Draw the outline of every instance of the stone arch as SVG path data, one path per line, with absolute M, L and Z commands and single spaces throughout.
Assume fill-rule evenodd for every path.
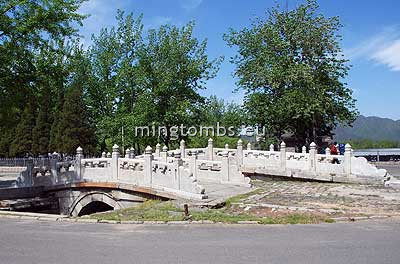
M 81 210 L 92 203 L 96 202 L 100 202 L 113 208 L 114 210 L 122 208 L 120 204 L 109 194 L 104 192 L 100 192 L 94 191 L 96 192 L 91 192 L 83 194 L 76 199 L 71 207 L 69 214 L 74 217 L 79 216 Z

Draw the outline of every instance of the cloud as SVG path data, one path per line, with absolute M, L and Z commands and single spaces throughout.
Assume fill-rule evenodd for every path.
M 400 71 L 400 31 L 398 27 L 387 27 L 381 32 L 363 41 L 358 45 L 352 48 L 344 50 L 344 53 L 347 58 L 353 61 L 363 59 L 365 59 L 376 62 L 378 64 L 383 65 L 387 67 L 393 71 Z
M 385 65 L 389 67 L 392 71 L 400 71 L 400 39 L 393 41 L 390 45 L 383 49 L 373 54 L 373 59 L 374 59 L 380 63 Z
M 89 14 L 89 17 L 83 21 L 84 25 L 80 30 L 80 34 L 84 37 L 83 41 L 85 44 L 85 46 L 91 44 L 91 35 L 99 32 L 101 28 L 105 27 L 109 27 L 116 24 L 116 20 L 115 18 L 118 9 L 125 10 L 129 1 L 117 0 L 90 0 L 83 3 L 79 10 L 79 14 Z
M 156 17 L 152 17 L 149 22 L 146 26 L 146 28 L 157 28 L 161 26 L 161 25 L 170 24 L 172 22 L 172 18 L 170 17 L 158 16 L 154 16 Z
M 202 2 L 202 0 L 180 0 L 181 7 L 187 11 L 190 11 L 197 8 Z

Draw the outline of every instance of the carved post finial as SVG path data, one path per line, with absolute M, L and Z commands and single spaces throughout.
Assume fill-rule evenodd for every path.
M 211 137 L 208 141 L 208 148 L 207 146 L 208 154 L 208 158 L 209 160 L 213 160 L 214 158 L 213 140 Z
M 309 167 L 310 171 L 315 172 L 316 170 L 316 160 L 317 150 L 317 146 L 314 141 L 310 144 L 309 155 Z
M 304 153 L 302 154 L 307 153 L 307 149 L 306 146 L 303 146 L 302 149 L 302 153 Z
M 282 141 L 280 145 L 280 153 L 281 153 L 280 157 L 281 169 L 286 170 L 286 145 L 284 141 Z
M 151 146 L 147 146 L 145 150 L 145 154 L 147 155 L 151 155 L 152 154 L 152 150 Z
M 156 149 L 155 153 L 156 157 L 160 157 L 161 153 L 161 146 L 158 142 L 156 145 Z
M 269 149 L 270 152 L 273 152 L 274 150 L 274 144 L 270 144 Z
M 168 148 L 165 144 L 162 149 L 162 151 L 160 155 L 164 161 L 167 161 L 168 155 L 167 150 L 168 152 Z
M 352 158 L 352 148 L 350 144 L 346 144 L 345 146 L 344 161 L 345 172 L 349 178 L 351 176 L 351 172 L 352 168 L 351 164 Z
M 119 154 L 119 146 L 116 144 L 114 144 L 114 146 L 112 148 L 113 153 L 118 152 Z
M 330 150 L 328 146 L 325 150 L 325 154 L 328 155 L 330 155 L 330 153 L 331 155 Z
M 112 148 L 112 159 L 111 163 L 112 171 L 112 178 L 114 179 L 118 179 L 118 173 L 119 169 L 118 162 L 120 156 L 119 147 L 119 146 L 115 144 Z
M 180 142 L 180 147 L 181 157 L 184 158 L 186 157 L 186 149 L 185 140 L 182 139 Z
M 129 157 L 130 159 L 134 159 L 135 157 L 135 150 L 132 146 L 129 150 Z
M 83 149 L 79 146 L 76 150 L 77 154 L 80 155 L 78 154 L 83 154 Z
M 252 149 L 252 145 L 249 141 L 247 145 L 247 150 L 251 150 Z
M 243 142 L 240 138 L 237 143 L 237 152 L 236 150 L 237 162 L 240 167 L 243 163 Z

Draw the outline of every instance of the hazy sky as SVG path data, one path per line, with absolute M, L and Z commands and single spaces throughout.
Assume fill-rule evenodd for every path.
M 346 81 L 354 93 L 359 111 L 364 115 L 386 117 L 394 119 L 400 119 L 400 18 L 400 1 L 394 0 L 367 0 L 363 1 L 341 0 L 320 0 L 321 12 L 327 16 L 339 16 L 344 27 L 341 33 L 343 37 L 342 47 L 352 66 Z M 276 2 L 272 0 L 129 0 L 90 0 L 81 7 L 81 13 L 88 13 L 92 15 L 84 22 L 84 26 L 81 30 L 85 43 L 89 45 L 91 33 L 97 34 L 101 28 L 115 25 L 115 17 L 117 9 L 132 12 L 136 15 L 143 13 L 145 29 L 154 28 L 166 23 L 181 26 L 192 20 L 196 21 L 195 34 L 200 40 L 208 38 L 208 53 L 211 59 L 223 55 L 225 59 L 216 78 L 209 82 L 204 95 L 214 94 L 221 98 L 242 103 L 242 93 L 232 93 L 236 86 L 232 73 L 235 67 L 229 63 L 229 58 L 235 54 L 235 50 L 229 48 L 223 40 L 222 35 L 227 32 L 229 28 L 240 29 L 251 24 L 251 19 L 258 17 L 265 17 L 265 11 Z M 289 7 L 292 8 L 303 1 L 297 0 L 288 0 Z M 282 0 L 276 0 L 285 6 L 286 1 Z

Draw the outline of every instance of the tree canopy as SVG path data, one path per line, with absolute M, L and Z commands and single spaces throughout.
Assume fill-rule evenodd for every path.
M 296 138 L 299 145 L 307 144 L 317 140 L 318 136 L 329 135 L 338 123 L 352 123 L 357 115 L 355 103 L 352 92 L 343 81 L 349 70 L 348 61 L 343 57 L 340 45 L 341 37 L 338 32 L 342 26 L 338 17 L 327 18 L 319 12 L 319 6 L 315 0 L 309 0 L 292 10 L 282 10 L 278 5 L 269 10 L 265 19 L 258 18 L 253 22 L 251 27 L 238 31 L 231 29 L 224 37 L 228 44 L 238 48 L 238 54 L 230 60 L 236 65 L 235 75 L 239 78 L 238 87 L 246 92 L 244 105 L 251 118 L 252 123 L 267 127 L 269 132 L 279 140 L 284 132 L 292 132 Z

